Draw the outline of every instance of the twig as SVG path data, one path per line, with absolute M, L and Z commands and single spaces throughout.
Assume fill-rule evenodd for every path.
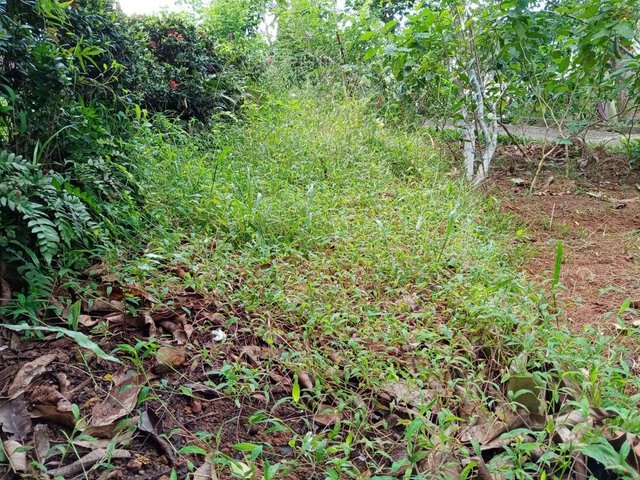
M 528 162 L 531 162 L 531 160 L 527 154 L 521 146 L 516 139 L 507 128 L 505 124 L 504 124 L 500 121 L 498 121 L 499 126 L 502 127 L 505 132 L 511 140 L 516 146 L 517 148 L 523 155 Z
M 540 173 L 545 159 L 549 156 L 556 150 L 557 146 L 556 144 L 550 151 L 545 154 L 543 154 L 538 165 L 536 172 L 532 180 L 532 182 L 530 186 L 529 193 L 531 194 L 533 191 L 535 184 Z

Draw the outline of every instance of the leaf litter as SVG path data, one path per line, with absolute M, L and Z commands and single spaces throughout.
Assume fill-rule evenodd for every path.
M 60 347 L 68 353 L 68 339 L 57 339 L 47 345 L 52 351 L 19 365 L 13 378 L 11 361 L 4 362 L 10 384 L 5 386 L 0 415 L 3 432 L 10 437 L 4 443 L 13 454 L 11 464 L 15 471 L 29 471 L 29 457 L 49 466 L 51 475 L 74 476 L 108 459 L 124 479 L 150 470 L 160 477 L 172 467 L 186 477 L 188 470 L 187 458 L 199 467 L 192 471 L 196 478 L 218 479 L 214 466 L 197 453 L 178 453 L 195 431 L 224 431 L 220 453 L 235 457 L 233 444 L 268 445 L 272 460 L 285 459 L 291 455 L 291 435 L 304 437 L 310 424 L 316 432 L 341 428 L 353 419 L 353 411 L 339 407 L 342 400 L 328 392 L 315 399 L 317 378 L 280 355 L 282 349 L 256 335 L 251 327 L 253 317 L 240 306 L 186 291 L 175 295 L 170 306 L 160 305 L 138 285 L 134 291 L 140 307 L 135 314 L 110 311 L 114 301 L 93 302 L 90 322 L 79 322 L 80 328 L 93 328 L 103 322 L 118 339 L 151 336 L 161 343 L 145 363 L 145 375 L 108 361 L 109 355 L 88 357 L 91 375 L 58 362 Z M 586 458 L 606 468 L 608 460 L 599 450 L 585 449 L 581 441 L 589 428 L 606 428 L 607 422 L 616 418 L 618 413 L 591 408 L 586 415 L 574 406 L 583 394 L 575 384 L 563 389 L 563 399 L 551 406 L 546 400 L 546 386 L 508 380 L 501 386 L 505 394 L 528 390 L 528 404 L 510 402 L 495 389 L 491 405 L 477 401 L 461 385 L 451 388 L 449 382 L 434 380 L 426 385 L 403 379 L 392 380 L 374 389 L 367 387 L 366 379 L 354 377 L 351 385 L 354 404 L 374 423 L 387 431 L 370 431 L 371 439 L 386 436 L 400 448 L 387 447 L 391 456 L 377 458 L 381 471 L 395 479 L 409 470 L 405 439 L 416 428 L 427 428 L 435 442 L 433 451 L 417 462 L 421 469 L 455 477 L 468 467 L 479 478 L 502 478 L 500 471 L 511 468 L 503 454 L 522 437 L 512 432 L 526 431 L 525 440 L 553 425 L 547 450 L 561 444 L 573 450 L 576 465 L 590 465 Z M 264 386 L 273 398 L 257 393 L 243 400 L 242 408 L 220 394 L 218 373 L 227 361 L 253 368 L 268 368 Z M 439 413 L 449 409 L 457 420 L 449 435 L 465 446 L 478 445 L 481 456 L 466 458 L 446 444 L 440 444 L 436 422 Z M 633 433 L 608 434 L 613 452 L 621 451 L 625 443 L 629 445 L 628 464 L 637 473 L 640 442 Z M 59 464 L 60 455 L 50 447 L 60 442 L 60 428 L 76 428 L 86 437 L 73 440 L 79 455 L 66 457 L 64 464 Z M 281 433 L 256 430 L 250 419 L 267 407 L 285 428 Z M 217 355 L 220 370 L 202 368 L 200 357 L 192 358 L 192 352 L 205 348 Z M 334 352 L 328 352 L 334 377 L 343 377 L 350 362 Z M 211 331 L 228 329 L 227 318 L 237 319 L 222 343 L 211 337 Z M 147 401 L 145 409 L 138 408 L 141 393 L 151 388 L 159 399 Z M 545 456 L 545 446 L 539 446 L 528 454 L 533 461 Z M 182 390 L 157 390 L 161 384 L 181 386 Z M 303 465 L 298 475 L 289 478 L 311 478 Z M 293 396 L 298 406 L 283 404 L 282 400 Z M 114 322 L 114 314 L 127 316 L 128 321 Z M 81 419 L 74 414 L 72 405 L 78 405 Z M 144 454 L 133 457 L 131 447 Z M 183 451 L 208 451 L 200 447 Z M 354 462 L 361 461 L 354 451 Z

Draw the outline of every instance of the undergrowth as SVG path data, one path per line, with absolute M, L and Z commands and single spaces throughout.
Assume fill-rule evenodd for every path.
M 271 98 L 246 106 L 246 123 L 216 128 L 196 141 L 177 128 L 173 134 L 148 139 L 146 208 L 159 223 L 144 253 L 118 267 L 124 283 L 144 280 L 158 297 L 183 286 L 229 299 L 247 310 L 251 323 L 239 325 L 277 351 L 277 360 L 249 368 L 243 359 L 226 359 L 214 373 L 225 380 L 209 386 L 239 405 L 258 392 L 268 392 L 269 375 L 283 364 L 295 377 L 311 375 L 312 384 L 282 400 L 311 413 L 319 403 L 330 403 L 340 419 L 331 428 L 301 437 L 291 430 L 291 444 L 296 456 L 278 465 L 286 472 L 315 472 L 322 478 L 460 478 L 473 472 L 482 456 L 480 445 L 460 443 L 466 425 L 518 409 L 523 391 L 511 390 L 510 377 L 531 377 L 546 393 L 541 407 L 548 415 L 570 406 L 587 415 L 592 407 L 616 413 L 605 427 L 584 424 L 588 432 L 576 447 L 588 457 L 599 457 L 587 446 L 601 444 L 608 429 L 633 433 L 640 428 L 637 418 L 638 382 L 624 349 L 607 337 L 575 338 L 560 324 L 559 315 L 539 288 L 531 286 L 513 266 L 521 253 L 516 225 L 498 211 L 498 200 L 472 192 L 427 137 L 383 124 L 365 101 L 349 98 L 318 98 L 304 89 L 279 100 Z M 549 446 L 554 434 L 553 417 L 541 431 L 524 427 L 514 433 L 520 439 L 488 463 L 496 478 L 539 478 L 544 470 L 560 476 L 574 469 L 574 449 Z M 398 399 L 391 403 L 392 416 L 379 418 L 373 413 L 385 391 L 399 382 L 416 395 L 431 394 L 409 418 L 396 411 Z M 265 456 L 244 457 L 240 476 L 266 469 Z M 206 449 L 218 452 L 217 463 L 232 468 L 214 440 Z M 474 405 L 469 418 L 459 418 L 456 412 L 466 403 Z M 186 269 L 184 279 L 168 273 L 167 264 Z M 568 384 L 582 392 L 566 404 Z M 533 461 L 530 450 L 538 448 L 546 453 Z M 212 367 L 220 364 L 205 355 L 202 361 Z M 623 473 L 624 458 L 613 461 Z M 449 466 L 462 462 L 463 472 Z

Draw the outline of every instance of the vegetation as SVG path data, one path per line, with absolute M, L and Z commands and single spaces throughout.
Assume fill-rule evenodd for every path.
M 560 299 L 562 262 L 568 248 L 555 241 L 547 283 L 537 284 L 518 270 L 519 259 L 528 255 L 525 229 L 499 209 L 501 200 L 474 187 L 486 181 L 500 142 L 525 143 L 506 126 L 536 116 L 558 125 L 567 143 L 601 117 L 630 133 L 638 97 L 638 11 L 627 1 L 565 1 L 539 5 L 522 2 L 347 2 L 343 9 L 328 1 L 293 0 L 286 2 L 215 0 L 188 13 L 127 17 L 108 0 L 8 0 L 0 8 L 0 302 L 4 330 L 23 334 L 23 344 L 14 337 L 6 349 L 27 354 L 8 357 L 2 375 L 0 462 L 13 474 L 38 478 L 96 478 L 106 470 L 127 479 L 146 474 L 159 478 L 367 479 L 480 478 L 638 478 L 640 381 L 635 360 L 637 327 L 626 324 L 614 334 L 591 326 L 578 334 L 565 323 Z M 631 165 L 637 160 L 637 144 L 629 137 L 623 148 Z M 631 298 L 613 316 L 636 314 Z M 266 21 L 278 26 L 272 36 L 261 34 Z M 37 356 L 24 346 L 37 341 Z

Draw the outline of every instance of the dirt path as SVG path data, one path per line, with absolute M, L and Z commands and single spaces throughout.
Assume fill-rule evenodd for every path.
M 529 125 L 508 124 L 504 126 L 512 135 L 527 139 L 531 141 L 553 143 L 559 140 L 565 139 L 567 135 L 563 135 L 558 128 Z M 634 134 L 628 135 L 608 130 L 592 129 L 587 131 L 584 135 L 578 135 L 587 143 L 593 145 L 616 145 L 627 139 L 640 139 L 640 134 Z M 424 127 L 442 127 L 435 122 L 430 121 L 426 121 Z M 457 127 L 452 123 L 447 123 L 444 128 L 447 129 L 453 129 Z M 500 128 L 499 133 L 504 134 L 504 128 Z
M 539 126 L 525 125 L 506 125 L 506 127 L 512 135 L 516 135 L 537 141 L 554 142 L 565 138 L 557 128 L 548 128 Z M 589 130 L 584 135 L 584 142 L 591 144 L 616 144 L 630 137 L 613 131 L 599 130 Z M 631 134 L 630 139 L 640 139 L 640 134 Z
M 587 325 L 614 325 L 620 317 L 617 312 L 628 298 L 637 309 L 640 305 L 640 192 L 636 186 L 640 181 L 638 174 L 629 174 L 622 166 L 608 165 L 604 170 L 597 165 L 595 171 L 578 174 L 573 180 L 558 172 L 557 164 L 546 169 L 541 176 L 540 187 L 532 194 L 528 194 L 533 167 L 521 161 L 508 169 L 496 170 L 490 183 L 490 189 L 501 197 L 503 209 L 521 218 L 526 228 L 526 238 L 533 244 L 534 256 L 524 263 L 523 269 L 540 282 L 548 282 L 555 263 L 557 239 L 564 242 L 564 261 L 561 272 L 561 281 L 564 287 L 559 296 L 565 310 L 568 321 L 578 330 Z M 638 320 L 628 314 L 623 316 L 626 322 Z

